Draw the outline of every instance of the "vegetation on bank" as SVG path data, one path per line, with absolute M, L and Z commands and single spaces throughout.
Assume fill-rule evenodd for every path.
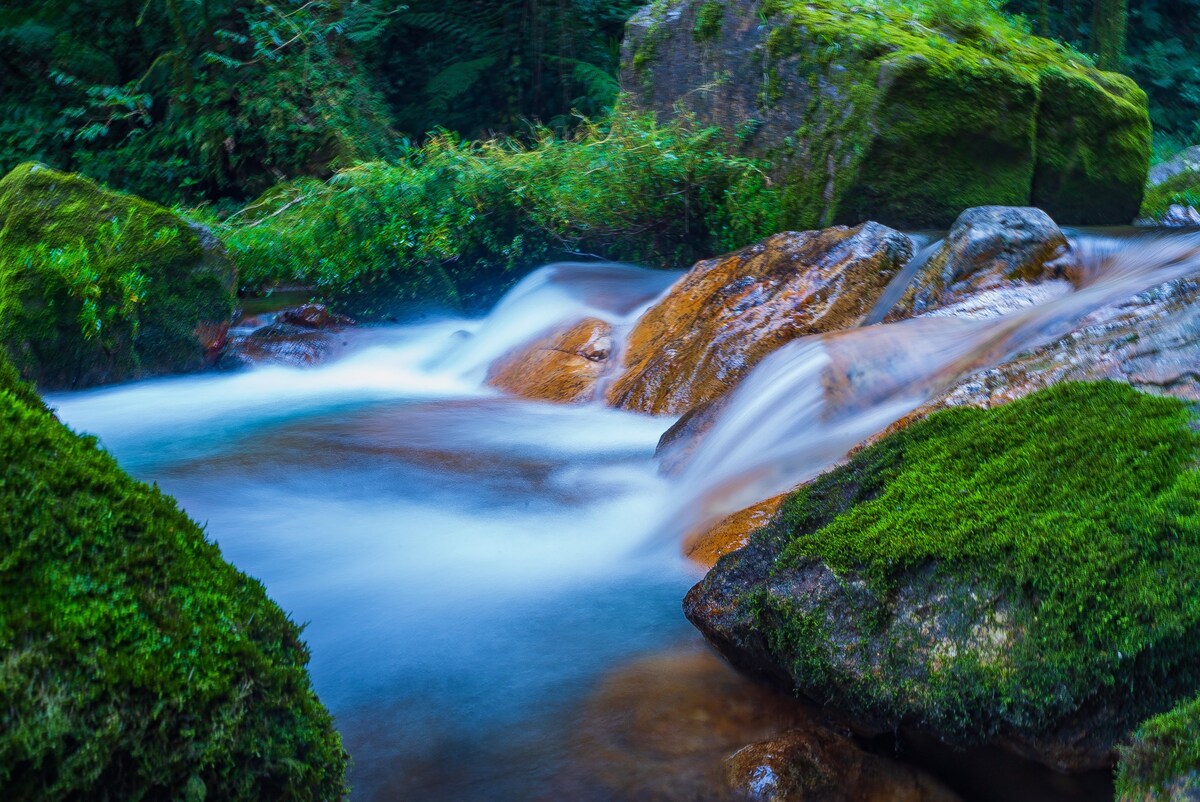
M 1141 216 L 1153 220 L 1161 220 L 1172 205 L 1178 204 L 1200 209 L 1200 174 L 1192 170 L 1185 170 L 1160 184 L 1147 187 L 1141 211 Z
M 779 230 L 779 187 L 771 185 L 759 162 L 725 153 L 715 130 L 699 128 L 684 120 L 661 126 L 650 117 L 619 109 L 601 123 L 582 120 L 576 133 L 565 141 L 546 128 L 532 144 L 503 139 L 469 143 L 449 134 L 438 135 L 394 164 L 370 163 L 340 172 L 330 182 L 300 181 L 279 186 L 219 227 L 239 268 L 243 288 L 255 292 L 279 283 L 311 286 L 322 299 L 340 302 L 359 314 L 385 311 L 385 303 L 416 301 L 474 308 L 492 302 L 499 291 L 539 264 L 558 259 L 603 259 L 677 268 L 747 244 Z
M 1181 704 L 1172 710 L 1151 719 L 1138 728 L 1128 744 L 1122 747 L 1116 782 L 1116 798 L 1122 802 L 1149 802 L 1195 798 L 1200 792 L 1200 696 Z
M 234 273 L 211 234 L 166 209 L 133 196 L 112 192 L 79 175 L 65 174 L 33 163 L 22 165 L 0 180 L 0 346 L 6 349 L 22 374 L 42 387 L 76 387 L 150 374 L 191 370 L 204 366 L 204 347 L 196 332 L 204 326 L 218 327 L 229 320 L 233 308 Z
M 78 436 L 59 423 L 0 356 L 0 655 L 0 785 L 7 798 L 48 800 L 203 799 L 242 800 L 290 799 L 326 802 L 343 797 L 346 757 L 330 716 L 313 693 L 306 670 L 308 654 L 299 629 L 267 596 L 262 586 L 224 562 L 216 545 L 160 490 L 130 479 L 92 439 Z
M 1200 600 L 1193 591 L 1200 564 L 1200 440 L 1191 411 L 1179 401 L 1144 395 L 1120 383 L 1063 384 L 992 410 L 964 408 L 941 412 L 859 453 L 850 462 L 797 491 L 785 504 L 780 522 L 755 536 L 780 544 L 774 572 L 798 570 L 815 559 L 830 567 L 853 595 L 859 619 L 835 624 L 862 632 L 880 662 L 870 670 L 844 672 L 826 612 L 798 607 L 786 595 L 754 590 L 757 625 L 801 688 L 839 688 L 842 702 L 875 720 L 912 721 L 937 732 L 974 741 L 992 735 L 1001 724 L 1039 734 L 1080 711 L 1110 708 L 1115 737 L 1200 687 Z M 903 622 L 889 607 L 908 587 L 929 581 L 936 585 L 938 618 L 910 642 L 892 642 Z M 991 622 L 969 630 L 972 644 L 927 642 L 939 629 L 977 620 Z

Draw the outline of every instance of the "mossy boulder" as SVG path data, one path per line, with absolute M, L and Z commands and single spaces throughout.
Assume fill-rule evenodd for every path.
M 1140 726 L 1129 743 L 1123 746 L 1117 774 L 1117 799 L 1121 802 L 1194 802 L 1200 799 L 1200 697 L 1186 701 L 1171 711 L 1151 719 Z
M 335 800 L 343 797 L 346 757 L 330 717 L 313 692 L 306 670 L 308 655 L 298 627 L 267 596 L 262 586 L 224 562 L 216 545 L 161 491 L 131 479 L 90 439 L 73 434 L 47 411 L 0 357 L 0 782 L 6 799 L 69 800 Z
M 748 547 L 724 557 L 685 600 L 686 615 L 733 663 L 849 713 L 865 728 L 925 731 L 956 745 L 991 742 L 1064 771 L 1111 767 L 1115 746 L 1145 720 L 1194 695 L 1200 686 L 1200 602 L 1195 579 L 1200 571 L 1200 440 L 1193 411 L 1179 400 L 1145 395 L 1118 383 L 1063 384 L 992 410 L 962 408 L 939 412 L 861 451 L 847 463 L 793 493 L 773 521 L 752 536 Z
M 1174 207 L 1180 207 L 1185 210 L 1200 208 L 1200 171 L 1185 169 L 1165 179 L 1162 183 L 1147 188 L 1141 210 L 1141 216 L 1150 223 L 1171 224 L 1173 215 L 1177 217 L 1183 213 L 1176 211 Z M 1194 224 L 1189 220 L 1186 224 Z
M 919 5 L 884 2 L 864 6 L 839 0 L 723 0 L 720 22 L 704 0 L 658 0 L 633 16 L 627 28 L 621 83 L 637 105 L 667 117 L 685 113 L 725 131 L 728 143 L 773 164 L 773 177 L 785 185 L 784 225 L 803 229 L 873 219 L 888 225 L 947 227 L 965 207 L 992 205 L 1041 207 L 1062 224 L 1128 223 L 1137 213 L 1149 164 L 1150 128 L 1145 95 L 1129 78 L 1096 70 L 1084 56 L 1027 32 L 989 7 L 948 20 Z
M 132 196 L 110 191 L 83 177 L 30 163 L 19 166 L 0 180 L 0 344 L 7 348 L 20 373 L 44 388 L 75 388 L 157 374 L 187 371 L 203 367 L 216 354 L 205 351 L 222 337 L 234 307 L 235 274 L 219 243 L 206 228 L 192 224 L 170 210 Z

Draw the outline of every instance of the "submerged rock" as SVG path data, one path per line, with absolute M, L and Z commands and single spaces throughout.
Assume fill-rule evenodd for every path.
M 355 325 L 355 321 L 349 317 L 332 312 L 324 304 L 310 303 L 294 308 L 284 310 L 278 313 L 277 319 L 280 323 L 318 330 L 342 328 Z
M 588 318 L 579 323 L 553 331 L 500 359 L 489 368 L 486 381 L 491 386 L 525 398 L 570 403 L 590 402 L 596 395 L 598 383 L 609 370 L 612 351 L 612 326 L 598 319 Z
M 992 204 L 1041 207 L 1063 224 L 1129 223 L 1137 214 L 1149 165 L 1150 127 L 1145 94 L 1127 77 L 1094 69 L 1084 58 L 1055 43 L 1029 35 L 998 17 L 965 27 L 931 15 L 917 19 L 909 6 L 863 8 L 826 0 L 667 0 L 646 6 L 627 24 L 621 81 L 635 104 L 664 118 L 686 113 L 723 131 L 730 145 L 770 163 L 773 178 L 788 187 L 783 200 L 785 225 L 803 229 L 870 219 L 898 227 L 947 227 L 964 208 Z
M 0 338 L 22 375 L 45 388 L 76 388 L 160 374 L 195 370 L 210 364 L 218 352 L 233 311 L 236 273 L 219 242 L 206 228 L 192 224 L 167 209 L 123 193 L 111 192 L 83 176 L 62 173 L 38 164 L 22 164 L 0 180 Z
M 632 330 L 622 360 L 622 373 L 607 390 L 608 403 L 621 408 L 654 414 L 679 413 L 719 396 L 745 376 L 765 355 L 799 336 L 850 327 L 861 321 L 894 275 L 913 253 L 911 240 L 898 232 L 872 222 L 852 228 L 835 227 L 819 231 L 781 233 L 733 254 L 701 262 L 680 279 L 664 299 L 645 313 Z
M 994 290 L 1011 289 L 1014 285 L 1069 278 L 1080 280 L 1070 259 L 1070 245 L 1060 229 L 1048 215 L 1039 209 L 990 206 L 969 209 L 960 214 L 942 244 L 921 269 L 886 319 L 893 321 L 924 313 L 962 301 L 966 297 Z
M 658 802 L 735 802 L 748 799 L 834 802 L 878 799 L 947 802 L 958 799 L 921 770 L 863 752 L 841 722 L 813 705 L 772 690 L 737 674 L 708 651 L 690 647 L 642 657 L 606 677 L 589 701 L 572 740 L 572 771 L 553 784 L 545 799 Z M 778 783 L 763 782 L 767 770 L 775 771 Z M 795 784 L 794 779 L 811 781 L 811 787 Z M 819 788 L 825 795 L 811 795 Z
M 991 743 L 1064 772 L 1110 767 L 1116 745 L 1141 721 L 1200 688 L 1200 609 L 1191 601 L 1192 579 L 1200 566 L 1200 446 L 1192 417 L 1178 401 L 1148 397 L 1120 384 L 1065 384 L 993 410 L 960 409 L 943 412 L 883 440 L 796 492 L 770 524 L 753 535 L 747 547 L 724 557 L 684 601 L 687 616 L 734 664 L 850 714 L 860 727 L 886 732 L 912 727 L 952 744 Z

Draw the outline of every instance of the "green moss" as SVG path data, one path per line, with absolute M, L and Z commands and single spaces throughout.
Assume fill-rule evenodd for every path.
M 696 11 L 696 18 L 693 28 L 693 38 L 698 42 L 709 42 L 714 40 L 720 35 L 726 12 L 726 7 L 723 0 L 705 0 Z
M 1200 441 L 1188 409 L 1178 401 L 1148 396 L 1116 383 L 1062 385 L 993 410 L 961 409 L 942 412 L 861 452 L 849 463 L 792 495 L 775 530 L 758 534 L 785 543 L 773 570 L 786 573 L 820 560 L 863 597 L 854 623 L 884 656 L 874 672 L 847 676 L 849 706 L 896 721 L 914 718 L 943 731 L 973 739 L 988 737 L 1004 722 L 1036 733 L 1097 702 L 1115 707 L 1118 726 L 1131 726 L 1200 686 L 1200 598 L 1192 591 L 1200 566 Z M 985 659 L 985 650 L 961 648 L 932 657 L 929 644 L 878 643 L 897 633 L 870 619 L 873 614 L 888 620 L 895 595 L 918 587 L 922 598 L 935 598 L 950 643 L 960 628 L 968 639 L 978 637 L 982 619 L 1009 633 L 1003 649 Z M 822 674 L 836 665 L 812 637 L 814 615 L 777 596 L 760 605 L 760 625 L 773 636 L 802 687 L 821 686 Z
M 1140 214 L 1152 220 L 1161 220 L 1171 205 L 1178 204 L 1200 208 L 1200 172 L 1187 170 L 1156 186 L 1147 187 Z
M 224 563 L 217 547 L 161 491 L 130 479 L 91 439 L 74 435 L 19 387 L 13 392 L 11 369 L 0 369 L 0 785 L 10 799 L 68 800 L 181 799 L 262 800 L 266 799 L 331 800 L 343 797 L 346 758 L 329 716 L 313 693 L 305 668 L 309 656 L 297 626 L 267 597 L 261 585 Z
M 865 5 L 847 0 L 767 0 L 729 4 L 725 15 L 760 13 L 764 24 L 751 26 L 726 52 L 743 84 L 753 80 L 757 104 L 772 135 L 759 149 L 785 187 L 784 219 L 789 227 L 806 228 L 873 219 L 895 226 L 948 226 L 964 208 L 981 205 L 1042 205 L 1063 224 L 1131 221 L 1148 165 L 1149 126 L 1145 95 L 1127 78 L 1098 71 L 1087 58 L 1062 45 L 1032 35 L 1022 20 L 999 13 L 993 4 L 976 0 L 882 1 Z M 654 83 L 654 61 L 663 61 L 660 79 L 682 95 L 673 102 L 727 124 L 713 108 L 744 107 L 745 92 L 714 93 L 704 60 L 691 60 L 677 40 L 662 48 L 659 40 L 681 35 L 663 23 L 653 28 L 654 52 L 635 53 L 635 65 L 643 81 Z M 675 113 L 662 91 L 646 92 L 647 102 L 663 113 Z
M 1127 746 L 1122 748 L 1117 774 L 1116 797 L 1122 801 L 1188 799 L 1200 794 L 1200 696 L 1180 704 L 1174 709 L 1151 719 L 1140 726 Z
M 80 386 L 152 373 L 195 369 L 204 363 L 203 347 L 195 332 L 201 325 L 218 325 L 230 318 L 233 302 L 233 276 L 211 235 L 170 211 L 132 196 L 111 192 L 80 176 L 61 173 L 37 164 L 24 164 L 0 180 L 0 339 L 23 375 L 46 387 Z
M 1138 212 L 1149 165 L 1152 131 L 1146 112 L 1147 96 L 1131 79 L 1112 73 L 1087 73 L 1048 66 L 1041 74 L 1041 88 L 1044 99 L 1038 114 L 1037 162 L 1033 185 L 1033 202 L 1062 224 L 1081 225 L 1132 221 Z

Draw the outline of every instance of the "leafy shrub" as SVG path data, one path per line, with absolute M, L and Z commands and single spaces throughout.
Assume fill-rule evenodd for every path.
M 1186 170 L 1156 186 L 1147 187 L 1141 211 L 1141 216 L 1154 220 L 1159 220 L 1165 215 L 1171 205 L 1178 204 L 1200 208 L 1200 173 L 1190 170 Z
M 308 800 L 326 802 L 343 797 L 346 758 L 330 717 L 312 691 L 305 667 L 309 656 L 297 626 L 268 598 L 262 586 L 224 562 L 217 547 L 161 491 L 130 479 L 92 439 L 74 435 L 45 410 L 0 355 L 0 782 L 7 799 L 112 801 L 134 799 Z
M 533 266 L 555 258 L 626 260 L 672 268 L 744 245 L 777 230 L 778 188 L 771 185 L 756 162 L 725 153 L 716 132 L 681 122 L 660 126 L 650 118 L 619 110 L 602 122 L 582 121 L 575 135 L 563 140 L 544 128 L 530 145 L 506 139 L 467 143 L 448 133 L 439 134 L 395 164 L 366 164 L 340 172 L 330 182 L 301 181 L 278 187 L 225 223 L 222 235 L 240 269 L 243 285 L 251 289 L 296 282 L 314 287 L 320 296 L 371 308 L 381 297 L 477 307 Z

